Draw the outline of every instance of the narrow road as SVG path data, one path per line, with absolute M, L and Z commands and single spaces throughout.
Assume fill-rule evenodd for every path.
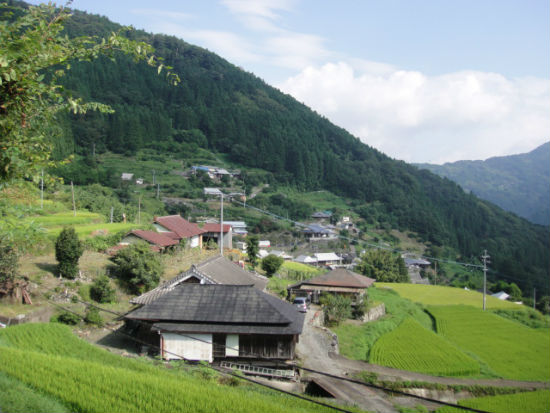
M 297 353 L 302 362 L 303 366 L 309 368 L 340 376 L 346 376 L 346 370 L 338 359 L 329 357 L 329 353 L 333 352 L 332 339 L 331 335 L 324 328 L 313 326 L 316 315 L 316 311 L 313 307 L 308 310 L 304 325 L 304 329 L 300 337 L 300 341 L 296 348 Z M 337 390 L 336 394 L 337 398 L 364 409 L 374 412 L 398 412 L 391 403 L 376 391 L 365 386 L 311 373 L 307 375 L 319 380 L 333 389 Z

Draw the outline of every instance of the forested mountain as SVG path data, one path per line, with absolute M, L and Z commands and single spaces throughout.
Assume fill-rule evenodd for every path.
M 527 292 L 535 285 L 538 291 L 548 293 L 549 242 L 548 229 L 527 222 L 469 194 L 452 181 L 390 158 L 365 144 L 294 99 L 212 53 L 173 37 L 131 31 L 129 36 L 149 42 L 182 79 L 180 85 L 172 86 L 146 64 L 136 64 L 123 55 L 112 61 L 108 59 L 73 64 L 64 81 L 65 87 L 77 96 L 109 104 L 116 112 L 110 115 L 92 113 L 85 116 L 67 116 L 60 120 L 65 138 L 57 140 L 57 156 L 61 157 L 71 153 L 90 154 L 93 146 L 96 152 L 109 151 L 132 155 L 142 148 L 152 148 L 165 156 L 183 159 L 197 147 L 206 147 L 243 166 L 261 168 L 272 173 L 274 180 L 306 190 L 325 189 L 356 200 L 356 211 L 364 217 L 376 217 L 388 226 L 418 233 L 422 239 L 434 246 L 432 252 L 437 254 L 449 247 L 459 251 L 461 260 L 474 260 L 486 248 L 492 256 L 494 271 L 516 282 Z M 65 29 L 69 36 L 88 35 L 104 36 L 120 27 L 104 18 L 76 11 Z
M 529 152 L 516 155 L 490 158 L 484 161 L 460 161 L 441 165 L 419 164 L 417 166 L 453 180 L 463 187 L 466 191 L 470 191 L 482 198 L 492 202 L 504 209 L 515 213 L 535 223 L 548 226 L 550 222 L 550 141 Z

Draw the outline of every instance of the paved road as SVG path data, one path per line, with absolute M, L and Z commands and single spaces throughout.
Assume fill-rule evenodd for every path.
M 335 375 L 342 376 L 346 376 L 346 369 L 337 358 L 330 358 L 329 353 L 333 352 L 332 337 L 327 331 L 320 327 L 313 326 L 313 319 L 315 318 L 316 310 L 312 308 L 307 313 L 303 332 L 300 336 L 300 341 L 297 346 L 296 351 L 304 367 L 329 373 Z M 333 389 L 337 389 L 337 398 L 358 406 L 364 409 L 374 412 L 398 412 L 391 403 L 375 391 L 361 385 L 314 374 L 310 374 L 309 376 L 318 378 Z

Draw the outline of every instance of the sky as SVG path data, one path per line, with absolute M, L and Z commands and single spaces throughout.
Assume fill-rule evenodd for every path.
M 208 49 L 302 102 L 373 147 L 396 159 L 412 162 L 440 163 L 485 158 L 528 152 L 550 139 L 550 2 L 546 0 L 208 0 L 147 0 L 74 0 L 71 7 L 105 16 L 118 23 L 155 33 L 174 35 L 192 44 Z

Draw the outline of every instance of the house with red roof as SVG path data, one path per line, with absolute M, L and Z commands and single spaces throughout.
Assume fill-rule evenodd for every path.
M 206 244 L 211 240 L 213 240 L 219 245 L 219 241 L 221 229 L 221 225 L 218 223 L 206 223 L 202 226 L 203 234 L 203 243 Z M 232 226 L 224 223 L 223 226 L 223 235 L 222 239 L 224 248 L 232 248 L 232 235 L 233 233 Z
M 202 236 L 205 231 L 195 223 L 192 223 L 186 220 L 179 215 L 173 215 L 169 216 L 154 217 L 153 225 L 157 231 L 161 234 L 178 241 L 185 239 L 188 246 L 192 248 L 198 247 L 202 248 L 203 241 Z
M 120 245 L 129 245 L 135 243 L 139 241 L 144 241 L 151 244 L 152 249 L 159 251 L 163 251 L 168 248 L 179 244 L 178 240 L 165 234 L 153 231 L 141 230 L 132 230 L 121 240 Z

